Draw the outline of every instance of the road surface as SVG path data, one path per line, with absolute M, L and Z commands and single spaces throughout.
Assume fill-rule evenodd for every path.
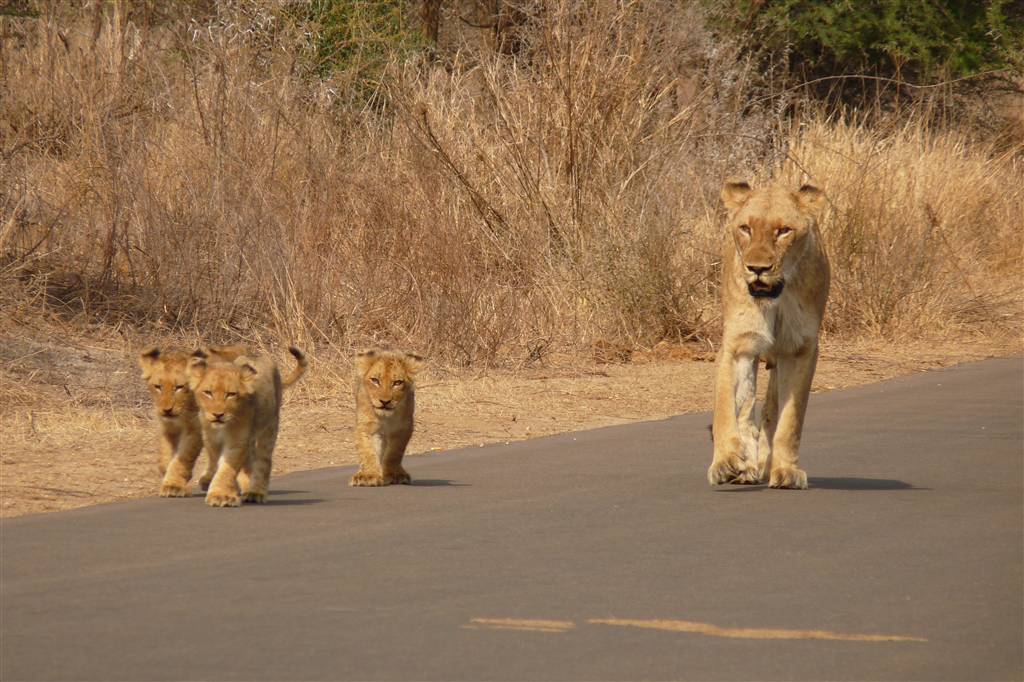
M 704 414 L 414 458 L 407 463 L 416 485 L 375 489 L 348 488 L 349 467 L 277 477 L 269 505 L 209 510 L 198 496 L 182 500 L 150 499 L 0 521 L 0 680 L 633 680 L 1017 680 L 1022 679 L 1024 526 L 1024 362 L 1019 358 L 988 361 L 812 397 L 802 453 L 812 489 L 787 492 L 764 487 L 708 486 L 704 475 L 711 453 Z

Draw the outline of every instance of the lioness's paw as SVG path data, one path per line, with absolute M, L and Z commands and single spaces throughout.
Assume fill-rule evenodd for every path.
M 750 485 L 762 483 L 760 471 L 755 467 L 747 467 L 728 482 L 732 484 L 743 485 Z
M 708 480 L 711 485 L 719 485 L 725 483 L 731 482 L 739 476 L 744 466 L 744 464 L 740 458 L 736 457 L 714 460 L 708 470 Z
M 203 475 L 199 480 L 199 486 L 204 492 L 208 490 L 213 478 L 213 475 Z
M 164 482 L 161 486 L 159 493 L 160 497 L 185 497 L 189 496 L 189 491 L 187 485 Z
M 263 492 L 248 491 L 243 496 L 243 502 L 250 503 L 262 504 L 266 503 L 267 494 Z
M 389 473 L 384 476 L 384 481 L 386 485 L 397 484 L 411 484 L 411 477 L 404 469 L 400 471 Z
M 770 488 L 806 489 L 808 486 L 806 472 L 798 468 L 792 467 L 780 467 L 771 471 L 770 480 Z
M 205 500 L 207 505 L 213 507 L 236 507 L 240 506 L 241 502 L 239 495 L 234 492 L 215 492 L 211 491 L 207 493 Z
M 355 487 L 377 487 L 387 485 L 384 479 L 381 475 L 360 473 L 356 473 L 350 480 L 349 485 Z

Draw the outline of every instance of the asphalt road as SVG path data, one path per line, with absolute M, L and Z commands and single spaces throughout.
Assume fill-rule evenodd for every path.
M 0 679 L 14 680 L 515 680 L 699 679 L 704 680 L 1020 680 L 1024 674 L 1024 492 L 1024 361 L 1005 358 L 812 397 L 802 455 L 812 489 L 785 492 L 761 487 L 709 487 L 704 476 L 711 454 L 704 414 L 415 458 L 407 463 L 417 485 L 376 489 L 347 488 L 348 467 L 278 477 L 268 506 L 209 510 L 198 496 L 183 500 L 150 499 L 0 522 Z

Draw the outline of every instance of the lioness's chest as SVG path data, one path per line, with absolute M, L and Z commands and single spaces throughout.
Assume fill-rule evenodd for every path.
M 787 295 L 785 291 L 779 298 L 769 303 L 758 303 L 751 300 L 751 305 L 744 307 L 730 323 L 730 333 L 740 353 L 762 356 L 795 353 L 805 349 L 816 339 L 818 327 L 817 316 L 796 297 Z

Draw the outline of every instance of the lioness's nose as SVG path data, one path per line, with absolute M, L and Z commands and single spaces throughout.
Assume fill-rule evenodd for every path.
M 389 400 L 385 400 L 381 399 L 380 402 L 382 407 L 387 407 L 391 405 L 392 400 L 388 399 Z
M 224 413 L 213 413 L 212 416 L 218 421 L 222 420 Z
M 171 416 L 173 412 L 173 408 L 171 407 L 167 407 L 169 408 L 163 408 L 163 414 L 166 416 Z
M 772 266 L 754 265 L 746 265 L 747 269 L 755 275 L 759 275 L 770 270 Z

